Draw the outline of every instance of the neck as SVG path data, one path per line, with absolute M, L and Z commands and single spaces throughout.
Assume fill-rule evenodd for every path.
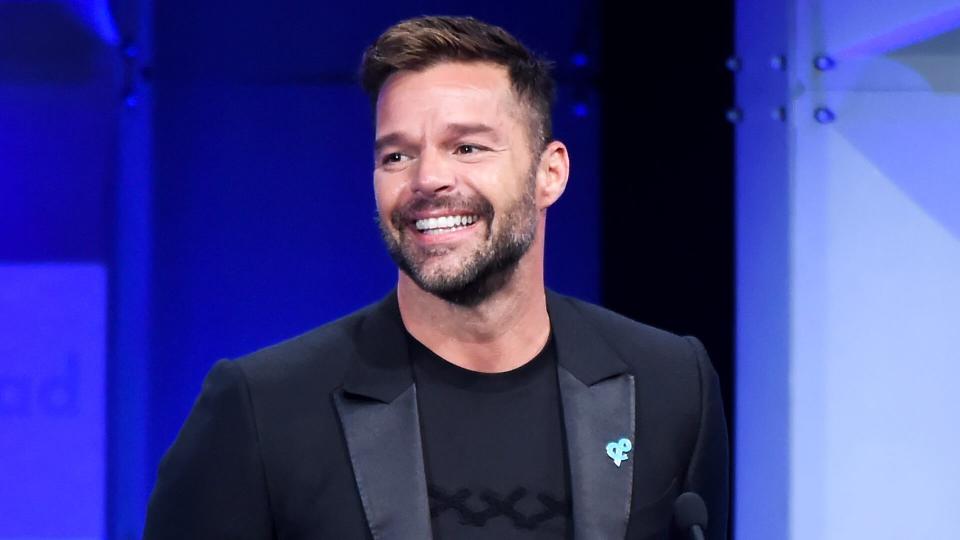
M 507 371 L 519 367 L 537 355 L 549 339 L 550 327 L 543 278 L 542 243 L 536 242 L 518 264 L 516 270 L 504 286 L 478 305 L 466 306 L 451 303 L 421 289 L 406 274 L 400 273 L 397 292 L 401 317 L 406 328 L 416 339 L 447 361 L 469 370 L 492 373 Z

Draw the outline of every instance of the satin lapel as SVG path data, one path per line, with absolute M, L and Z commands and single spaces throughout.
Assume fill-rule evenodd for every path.
M 428 539 L 432 537 L 416 393 L 406 345 L 407 340 L 394 291 L 367 313 L 358 332 L 353 336 L 357 356 L 344 379 L 342 388 L 334 393 L 335 404 L 341 421 L 359 493 L 370 530 L 375 540 L 410 539 Z
M 389 403 L 346 394 L 340 390 L 334 394 L 335 403 L 341 420 L 360 496 L 371 532 L 375 540 L 406 539 L 432 539 L 415 385 L 411 386 Z
M 574 536 L 576 540 L 608 539 L 625 539 L 630 513 L 633 482 L 633 453 L 624 449 L 623 439 L 635 444 L 635 379 L 617 351 L 600 331 L 603 327 L 602 318 L 611 316 L 581 302 L 547 291 L 547 302 L 558 355 L 558 376 L 565 430 L 571 484 Z M 609 455 L 607 448 L 609 443 L 616 443 Z M 586 310 L 594 310 L 588 317 Z M 613 457 L 620 457 L 618 465 Z
M 633 481 L 633 464 L 632 453 L 619 446 L 612 449 L 613 456 L 625 456 L 618 466 L 607 450 L 607 445 L 626 439 L 634 443 L 635 409 L 635 389 L 633 375 L 623 374 L 588 386 L 561 366 L 558 372 L 567 442 L 572 499 L 574 538 L 578 540 L 599 538 L 608 539 L 625 539 L 630 512 Z

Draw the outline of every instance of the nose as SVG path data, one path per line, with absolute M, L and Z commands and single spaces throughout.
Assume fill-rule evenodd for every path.
M 417 158 L 411 185 L 412 190 L 416 193 L 423 196 L 430 196 L 453 189 L 455 182 L 454 174 L 439 151 L 431 150 L 426 150 Z

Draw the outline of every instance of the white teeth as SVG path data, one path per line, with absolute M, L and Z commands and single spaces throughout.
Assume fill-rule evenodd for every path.
M 479 218 L 471 215 L 458 215 L 454 216 L 442 216 L 438 218 L 428 218 L 415 221 L 415 226 L 419 231 L 428 232 L 436 231 L 442 229 L 451 229 L 455 230 L 460 227 L 474 223 Z

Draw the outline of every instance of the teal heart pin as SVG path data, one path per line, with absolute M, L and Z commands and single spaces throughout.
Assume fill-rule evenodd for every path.
M 630 440 L 626 438 L 622 438 L 617 441 L 608 443 L 606 446 L 607 455 L 612 459 L 617 467 L 620 467 L 622 462 L 628 459 L 627 453 L 632 450 L 632 444 Z

